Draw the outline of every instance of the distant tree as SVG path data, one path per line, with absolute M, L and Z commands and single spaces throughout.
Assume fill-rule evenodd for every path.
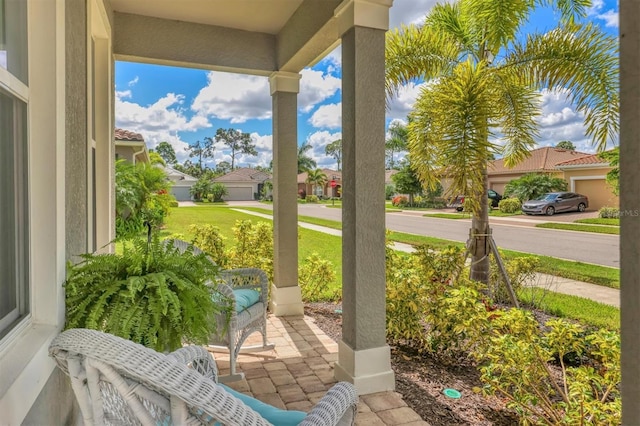
M 174 148 L 169 142 L 163 141 L 158 144 L 155 150 L 164 160 L 166 164 L 171 165 L 176 164 L 177 160 Z
M 337 170 L 341 170 L 342 148 L 342 141 L 343 140 L 339 139 L 332 142 L 325 147 L 325 154 L 333 157 L 337 162 Z
M 223 196 L 228 195 L 228 190 L 226 186 L 224 184 L 220 183 L 214 183 L 210 188 L 210 193 L 212 197 L 212 201 L 215 202 L 222 202 L 223 200 Z
M 226 129 L 219 128 L 216 132 L 215 138 L 216 142 L 221 142 L 228 146 L 231 150 L 231 170 L 235 170 L 235 160 L 238 153 L 256 156 L 257 155 L 257 151 L 249 133 L 244 133 L 232 128 Z
M 298 173 L 306 172 L 311 170 L 317 167 L 317 162 L 305 153 L 312 148 L 312 147 L 307 140 L 306 142 L 299 146 L 298 149 L 297 159 L 298 165 Z
M 199 140 L 194 144 L 188 145 L 186 149 L 189 151 L 189 157 L 194 158 L 192 157 L 197 157 L 197 162 L 195 165 L 200 169 L 200 174 L 205 170 L 205 166 L 203 166 L 203 160 L 206 160 L 208 158 L 213 158 L 214 154 L 214 144 L 212 139 L 207 137 L 203 142 Z
M 232 169 L 231 170 L 231 165 L 229 162 L 225 161 L 220 161 L 216 166 L 216 173 L 222 175 L 229 173 Z
M 166 166 L 165 160 L 164 160 L 159 153 L 150 150 L 149 155 L 150 164 L 155 165 L 159 165 Z
M 207 169 L 203 170 L 199 165 L 195 164 L 190 160 L 186 160 L 183 164 L 176 164 L 172 167 L 176 170 L 199 179 Z
M 549 174 L 537 173 L 528 173 L 517 179 L 512 180 L 505 186 L 504 196 L 516 197 L 522 202 L 536 198 L 547 192 L 563 191 L 567 191 L 567 183 L 564 179 L 555 177 Z
M 614 148 L 614 149 L 600 153 L 599 156 L 603 160 L 608 162 L 613 169 L 607 173 L 606 178 L 607 183 L 611 186 L 613 191 L 615 195 L 619 195 L 620 188 L 619 181 L 619 147 Z
M 556 148 L 567 149 L 565 150 L 575 151 L 576 147 L 575 146 L 572 142 L 567 140 L 562 140 L 564 141 L 561 141 L 556 144 Z
M 315 190 L 316 186 L 322 186 L 326 183 L 328 179 L 326 174 L 320 169 L 312 170 L 307 172 L 308 176 L 306 182 L 312 185 L 312 194 L 317 195 Z
M 261 166 L 259 165 L 255 167 L 255 170 L 260 171 L 266 173 L 271 173 L 272 169 L 271 168 L 271 164 L 268 166 Z
M 422 193 L 423 187 L 417 175 L 413 169 L 409 161 L 406 161 L 398 172 L 394 174 L 391 178 L 395 185 L 396 192 L 402 194 L 409 194 L 409 204 L 414 205 L 414 195 Z
M 395 162 L 395 155 L 399 152 L 407 150 L 408 132 L 407 128 L 402 123 L 395 121 L 390 125 L 389 129 L 390 138 L 385 141 L 385 148 L 387 159 L 387 169 L 393 169 L 398 167 Z

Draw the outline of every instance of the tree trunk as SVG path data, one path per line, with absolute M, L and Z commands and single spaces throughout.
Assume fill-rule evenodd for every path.
M 472 220 L 472 244 L 470 252 L 472 257 L 472 263 L 470 273 L 470 279 L 488 284 L 489 278 L 489 258 L 490 250 L 489 241 L 487 237 L 489 230 L 489 214 L 488 191 L 488 179 L 486 161 L 483 167 L 483 195 L 480 201 L 480 209 L 478 213 L 474 213 Z

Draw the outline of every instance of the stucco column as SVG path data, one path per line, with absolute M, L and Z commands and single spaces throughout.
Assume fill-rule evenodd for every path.
M 640 18 L 640 3 L 635 1 L 621 1 L 620 6 L 620 81 L 621 85 L 620 126 L 620 194 L 621 230 L 620 234 L 621 288 L 621 326 L 622 352 L 621 356 L 622 378 L 622 425 L 640 424 L 640 329 L 640 252 L 640 200 L 637 195 L 640 184 L 640 140 L 638 136 L 640 132 L 640 32 L 637 28 L 637 23 Z
M 274 252 L 274 283 L 271 290 L 270 310 L 277 316 L 300 315 L 304 314 L 300 289 L 298 285 L 297 183 L 297 97 L 300 75 L 296 73 L 276 72 L 269 77 L 273 111 L 273 165 L 274 173 L 273 184 Z
M 335 366 L 335 378 L 354 383 L 360 395 L 395 389 L 394 377 L 390 361 L 390 349 L 386 343 L 385 322 L 385 210 L 384 202 L 385 118 L 384 66 L 385 32 L 388 26 L 388 9 L 392 1 L 376 0 L 359 0 L 343 4 L 336 12 L 342 35 L 342 80 L 343 204 L 342 218 L 343 280 L 343 317 L 342 340 L 339 344 L 339 359 Z

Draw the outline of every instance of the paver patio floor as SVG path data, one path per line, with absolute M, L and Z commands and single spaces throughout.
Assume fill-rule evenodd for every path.
M 269 314 L 268 323 L 268 341 L 275 344 L 274 350 L 240 355 L 238 361 L 238 370 L 244 372 L 245 376 L 243 380 L 227 383 L 230 387 L 277 407 L 284 409 L 307 411 L 315 404 L 336 381 L 334 377 L 333 366 L 338 357 L 338 345 L 318 328 L 310 317 L 303 316 L 279 318 Z M 356 421 L 356 425 L 426 425 L 430 424 L 407 406 L 398 392 L 389 391 L 360 396 Z M 215 351 L 214 356 L 221 375 L 228 374 L 229 354 Z M 256 333 L 248 339 L 247 344 L 258 344 L 262 337 Z

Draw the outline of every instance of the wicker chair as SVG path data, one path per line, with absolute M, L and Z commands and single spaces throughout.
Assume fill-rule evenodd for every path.
M 63 372 L 69 376 L 85 425 L 192 425 L 196 424 L 251 425 L 268 425 L 271 424 L 216 382 L 217 372 L 212 356 L 204 348 L 197 346 L 187 346 L 167 355 L 110 334 L 88 329 L 70 329 L 57 336 L 50 345 L 49 352 Z M 354 387 L 348 383 L 341 382 L 333 386 L 303 419 L 300 425 L 343 425 L 354 424 L 357 404 L 357 398 Z
M 274 349 L 275 345 L 267 342 L 268 279 L 266 273 L 260 269 L 252 268 L 241 268 L 222 271 L 218 279 L 218 291 L 231 302 L 227 310 L 216 316 L 217 327 L 218 333 L 210 336 L 209 347 L 213 350 L 228 350 L 230 358 L 230 375 L 220 377 L 221 382 L 228 382 L 242 379 L 245 375 L 236 371 L 237 358 L 240 353 L 247 353 Z M 246 289 L 256 290 L 259 294 L 259 298 L 257 302 L 246 309 L 238 311 L 237 306 L 238 301 L 233 290 Z M 174 239 L 166 241 L 168 245 L 171 241 L 176 249 L 184 252 L 191 249 L 195 255 L 203 253 L 199 248 L 183 240 Z M 256 331 L 262 334 L 262 345 L 242 346 L 246 339 Z

